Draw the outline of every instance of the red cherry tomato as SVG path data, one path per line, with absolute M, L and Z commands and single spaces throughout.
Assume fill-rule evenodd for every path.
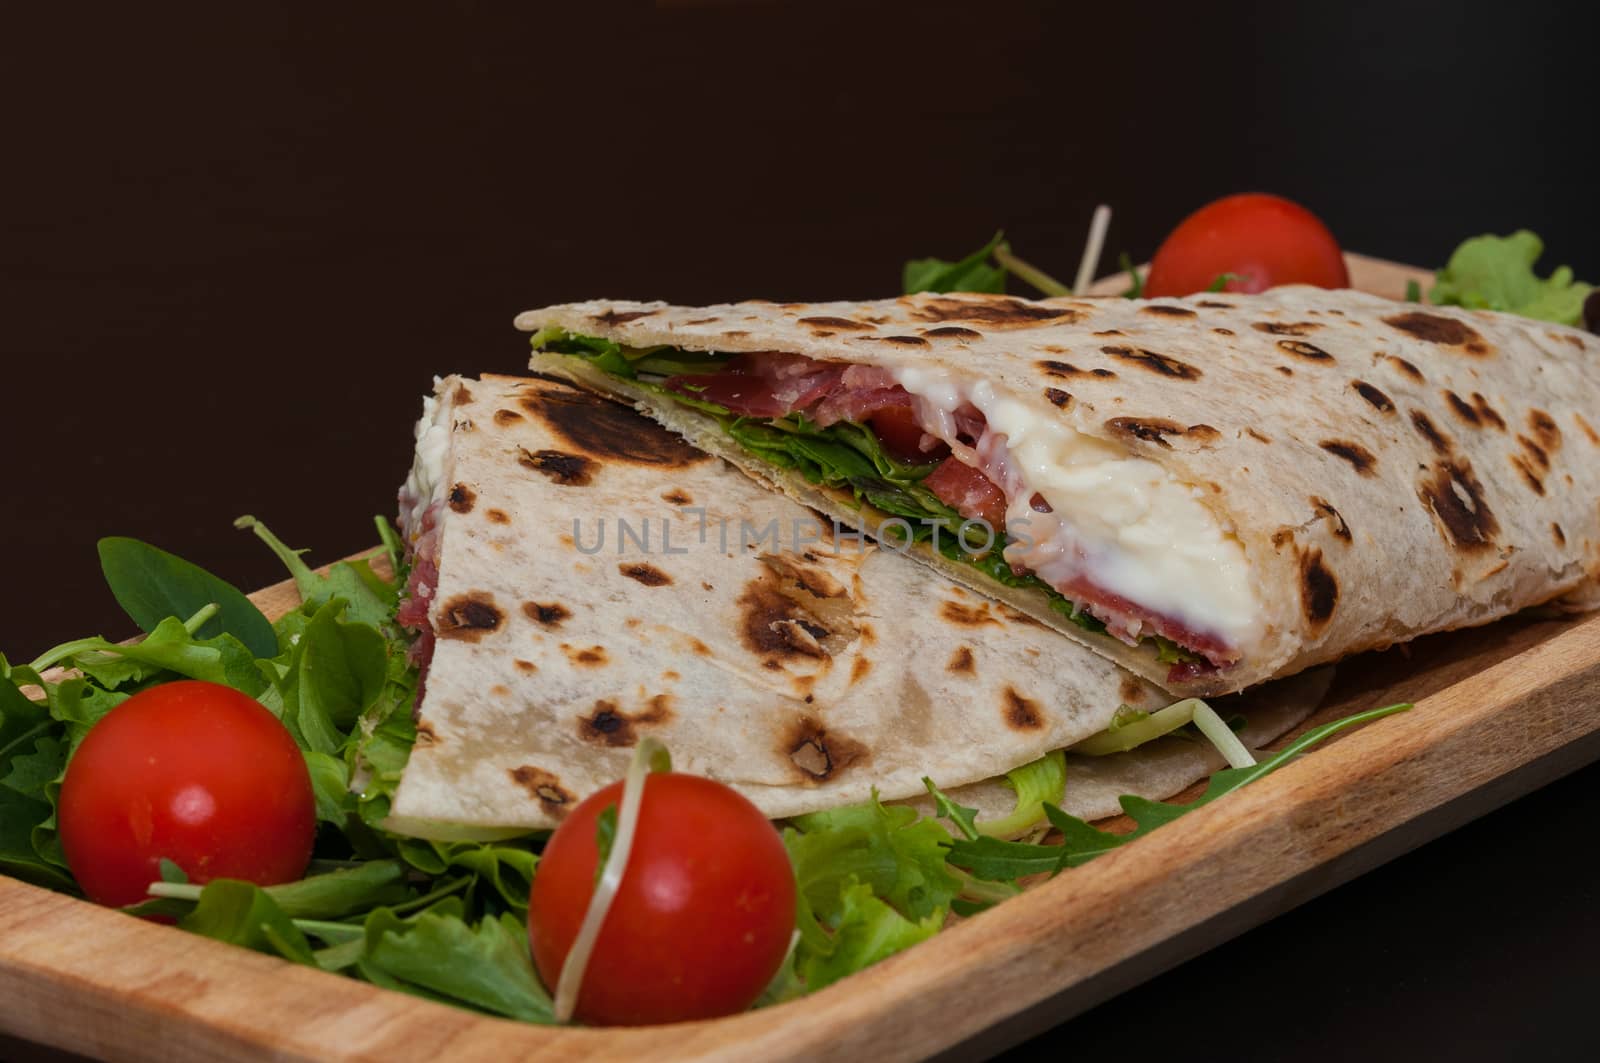
M 867 420 L 874 433 L 890 456 L 902 462 L 911 464 L 930 463 L 948 453 L 948 449 L 942 442 L 933 451 L 922 451 L 919 445 L 924 433 L 911 407 L 907 406 L 885 407 L 869 416 Z
M 196 883 L 228 877 L 268 885 L 300 879 L 309 863 L 315 828 L 315 800 L 305 759 L 287 729 L 266 708 L 243 693 L 209 682 L 179 681 L 146 689 L 114 708 L 92 728 L 70 760 L 58 799 L 59 830 L 68 865 L 87 896 L 101 904 L 121 906 L 144 900 L 149 883 L 160 880 L 159 861 L 170 858 Z
M 574 1017 L 596 1025 L 639 1025 L 709 1018 L 740 1012 L 751 1005 L 777 971 L 786 954 L 795 925 L 796 888 L 792 868 L 778 832 L 747 799 L 721 783 L 693 775 L 660 772 L 647 777 L 631 855 L 583 976 Z M 581 801 L 552 836 L 539 863 L 530 896 L 529 933 L 533 957 L 542 979 L 553 992 L 596 885 L 596 820 L 606 806 L 620 806 L 622 783 L 615 783 Z
M 1207 290 L 1221 275 L 1230 273 L 1244 279 L 1227 282 L 1224 290 L 1254 293 L 1283 284 L 1307 284 L 1327 288 L 1349 287 L 1349 278 L 1340 248 L 1327 227 L 1310 211 L 1280 196 L 1254 193 L 1228 196 L 1202 207 L 1179 223 L 1153 256 L 1144 291 L 1149 297 L 1186 295 Z

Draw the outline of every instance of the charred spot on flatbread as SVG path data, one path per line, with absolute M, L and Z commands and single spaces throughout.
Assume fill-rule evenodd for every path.
M 1038 703 L 1020 694 L 1012 686 L 1007 686 L 1002 697 L 1002 713 L 1005 723 L 1014 730 L 1029 731 L 1041 729 L 1045 724 L 1045 719 Z
M 489 592 L 475 590 L 453 596 L 441 604 L 434 616 L 434 628 L 438 638 L 476 642 L 485 635 L 494 633 L 504 625 L 505 617 Z
M 1323 327 L 1320 323 L 1312 322 L 1254 322 L 1251 326 L 1254 330 L 1273 335 L 1292 337 L 1304 337 Z
M 1575 422 L 1591 444 L 1600 448 L 1600 434 L 1585 419 L 1581 414 L 1574 413 L 1573 416 Z
M 1265 444 L 1272 444 L 1272 439 L 1252 427 L 1245 427 L 1244 433 L 1259 442 Z
M 1345 520 L 1335 507 L 1325 499 L 1313 494 L 1309 499 L 1310 504 L 1320 517 L 1329 521 L 1331 529 L 1334 535 L 1347 543 L 1352 541 L 1352 534 Z
M 1381 319 L 1384 323 L 1419 340 L 1449 347 L 1458 347 L 1475 356 L 1485 356 L 1492 353 L 1492 349 L 1480 334 L 1463 322 L 1454 318 L 1417 311 L 1411 311 Z
M 1276 346 L 1279 350 L 1305 360 L 1315 362 L 1331 362 L 1335 359 L 1331 354 L 1319 347 L 1303 340 L 1285 339 L 1276 340 Z
M 638 743 L 640 729 L 667 723 L 673 718 L 671 695 L 659 694 L 650 698 L 645 709 L 633 714 L 622 711 L 615 700 L 596 700 L 590 714 L 579 718 L 577 728 L 579 739 L 590 743 L 615 748 L 631 747 Z
M 1215 334 L 1231 337 L 1237 334 L 1233 330 L 1220 326 L 1218 327 L 1214 327 L 1210 330 Z
M 805 779 L 818 782 L 830 780 L 856 764 L 869 760 L 869 750 L 861 743 L 836 732 L 831 732 L 812 716 L 802 716 L 780 738 L 779 750 L 799 769 Z
M 659 496 L 665 501 L 671 504 L 679 506 L 687 506 L 693 502 L 692 496 L 685 490 L 681 488 L 674 488 Z
M 573 615 L 566 606 L 559 603 L 530 602 L 522 603 L 521 609 L 527 618 L 549 629 L 557 629 Z
M 1122 346 L 1103 346 L 1101 352 L 1124 362 L 1168 378 L 1189 381 L 1197 380 L 1203 375 L 1198 368 L 1167 355 L 1145 349 Z
M 1067 379 L 1090 376 L 1105 379 L 1113 379 L 1116 375 L 1114 371 L 1103 368 L 1096 368 L 1088 370 L 1081 369 L 1069 363 L 1057 360 L 1043 360 L 1035 363 L 1036 367 L 1052 378 Z
M 1364 381 L 1357 379 L 1352 382 L 1352 386 L 1358 394 L 1376 409 L 1384 413 L 1394 413 L 1395 405 L 1388 395 L 1378 388 Z
M 475 400 L 471 392 L 464 383 L 458 383 L 453 394 L 454 405 L 461 406 L 470 404 Z
M 642 584 L 647 587 L 658 587 L 670 585 L 674 582 L 668 574 L 650 563 L 620 563 L 618 569 L 621 574 Z
M 1387 355 L 1385 360 L 1395 369 L 1418 383 L 1425 383 L 1425 378 L 1421 371 L 1412 363 L 1401 357 L 1393 355 Z
M 1543 497 L 1546 493 L 1544 483 L 1540 473 L 1536 471 L 1529 458 L 1521 454 L 1512 454 L 1509 458 L 1510 462 L 1518 471 L 1526 485 L 1537 495 Z
M 1322 440 L 1318 445 L 1327 452 L 1347 462 L 1360 474 L 1364 476 L 1373 475 L 1377 459 L 1371 452 L 1356 442 L 1345 440 Z
M 1410 413 L 1410 420 L 1417 433 L 1424 438 L 1435 452 L 1441 455 L 1449 455 L 1453 448 L 1453 441 L 1439 429 L 1424 411 L 1414 408 Z
M 957 674 L 971 675 L 976 673 L 975 658 L 971 647 L 962 644 L 953 652 L 946 665 L 946 671 Z
M 1528 457 L 1542 469 L 1547 471 L 1550 467 L 1551 463 L 1548 451 L 1542 446 L 1526 436 L 1519 434 L 1515 438 Z
M 1195 311 L 1186 307 L 1160 304 L 1151 304 L 1141 308 L 1140 312 L 1147 315 L 1177 318 L 1190 318 L 1198 316 Z
M 1228 302 L 1215 300 L 1202 300 L 1195 303 L 1196 306 L 1211 309 L 1232 309 L 1237 305 Z
M 1137 707 L 1140 702 L 1147 700 L 1148 696 L 1145 686 L 1138 677 L 1125 673 L 1121 677 L 1119 684 L 1119 693 L 1122 701 L 1126 704 Z
M 523 409 L 543 423 L 562 439 L 585 461 L 620 461 L 649 466 L 687 466 L 710 460 L 709 456 L 697 451 L 678 436 L 628 407 L 570 388 L 548 386 L 522 399 Z M 539 454 L 562 454 L 558 451 L 540 451 Z
M 1105 421 L 1105 427 L 1114 435 L 1125 440 L 1134 440 L 1155 444 L 1164 449 L 1173 449 L 1170 439 L 1180 439 L 1204 448 L 1215 442 L 1221 435 L 1213 426 L 1202 424 L 1185 426 L 1167 419 L 1149 418 L 1118 417 Z
M 485 511 L 485 518 L 491 522 L 504 525 L 511 523 L 511 517 L 506 511 L 496 508 L 490 508 Z
M 1096 337 L 1118 337 L 1126 335 L 1121 330 L 1115 329 L 1106 329 L 1108 330 L 1096 331 L 1090 334 Z M 1047 350 L 1053 348 L 1046 348 Z
M 866 677 L 872 667 L 872 661 L 864 656 L 857 656 L 853 662 L 849 679 L 849 685 L 854 685 Z M 811 680 L 815 677 L 808 676 L 804 679 Z
M 597 465 L 588 458 L 555 450 L 545 449 L 531 451 L 519 446 L 517 450 L 518 464 L 527 469 L 541 473 L 554 482 L 563 486 L 589 486 L 592 482 Z
M 1313 635 L 1320 634 L 1330 621 L 1338 602 L 1339 590 L 1337 578 L 1324 562 L 1320 548 L 1311 547 L 1300 554 L 1300 591 L 1302 608 L 1309 632 Z
M 815 329 L 840 330 L 859 330 L 870 331 L 872 326 L 861 322 L 846 318 L 831 316 L 811 316 L 798 318 L 798 323 Z
M 746 648 L 766 661 L 777 663 L 786 658 L 828 659 L 843 649 L 857 634 L 838 617 L 832 627 L 818 611 L 804 606 L 795 587 L 786 588 L 776 573 L 766 573 L 748 582 L 737 601 L 741 639 Z
M 1477 552 L 1490 548 L 1499 530 L 1498 521 L 1485 499 L 1483 488 L 1465 457 L 1456 457 L 1436 463 L 1418 486 L 1418 496 L 1433 514 L 1442 535 L 1457 549 L 1464 552 Z
M 620 312 L 612 308 L 598 314 L 590 314 L 590 320 L 603 326 L 614 326 L 623 324 L 656 314 L 659 310 L 627 311 Z
M 576 797 L 562 786 L 559 777 L 545 769 L 530 765 L 524 765 L 509 769 L 508 773 L 513 782 L 524 789 L 529 795 L 540 803 L 546 814 L 559 818 L 564 817 Z
M 1560 431 L 1553 417 L 1546 412 L 1538 409 L 1531 409 L 1526 421 L 1540 445 L 1552 452 L 1560 448 L 1562 440 Z
M 929 322 L 963 322 L 1001 330 L 1033 327 L 1047 323 L 1072 325 L 1082 319 L 1083 313 L 1076 309 L 1032 303 L 1013 297 L 975 294 L 961 298 L 937 297 L 914 302 L 910 314 L 916 319 Z
M 1443 394 L 1456 417 L 1464 423 L 1474 427 L 1480 427 L 1483 422 L 1483 416 L 1474 405 L 1463 398 L 1452 390 L 1446 389 Z
M 513 665 L 518 671 L 527 674 L 536 674 L 538 671 L 537 665 L 530 661 L 522 659 L 513 659 Z
M 415 725 L 416 734 L 415 743 L 422 745 L 432 745 L 438 742 L 437 734 L 430 722 L 425 719 L 419 719 Z
M 922 334 L 927 337 L 942 339 L 982 339 L 982 333 L 976 330 L 959 326 L 942 326 L 924 330 Z
M 962 603 L 946 600 L 941 604 L 940 617 L 950 623 L 960 627 L 981 627 L 989 625 L 1000 626 L 1001 621 L 992 613 L 988 602 L 979 602 L 970 606 Z
M 1045 389 L 1044 395 L 1052 405 L 1058 408 L 1064 409 L 1071 405 L 1072 399 L 1071 394 L 1059 388 L 1051 387 Z
M 574 647 L 563 642 L 559 647 L 572 664 L 579 667 L 586 667 L 591 668 L 603 666 L 609 662 L 609 657 L 604 647 L 599 645 L 595 645 L 588 647 Z
M 901 335 L 891 335 L 882 337 L 876 337 L 877 341 L 903 346 L 924 347 L 930 346 L 929 342 L 921 336 Z
M 447 497 L 447 504 L 452 511 L 462 515 L 472 510 L 476 500 L 476 493 L 469 487 L 463 483 L 457 483 L 452 486 Z
M 1552 522 L 1550 526 L 1553 540 L 1558 547 L 1564 547 L 1566 544 L 1566 536 L 1564 530 L 1558 522 Z
M 503 427 L 523 420 L 523 416 L 516 411 L 508 409 L 498 409 L 493 416 L 493 419 L 496 424 Z
M 1471 397 L 1473 410 L 1478 416 L 1480 423 L 1487 425 L 1501 431 L 1505 431 L 1506 423 L 1502 416 L 1492 407 L 1481 393 L 1474 392 Z

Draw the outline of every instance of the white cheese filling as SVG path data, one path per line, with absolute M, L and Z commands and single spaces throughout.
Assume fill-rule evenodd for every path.
M 1006 561 L 1024 567 L 1071 598 L 1068 587 L 1083 579 L 1150 612 L 1174 619 L 1197 633 L 1209 634 L 1234 647 L 1244 647 L 1260 632 L 1261 618 L 1244 551 L 1236 537 L 1200 500 L 1200 490 L 1175 480 L 1162 466 L 1068 427 L 1060 416 L 996 394 L 988 381 L 961 381 L 944 370 L 908 368 L 894 371 L 896 380 L 919 401 L 925 429 L 952 444 L 958 457 L 968 458 L 991 475 L 1007 496 L 1007 531 L 1015 541 L 1005 550 Z M 956 440 L 955 412 L 967 402 L 984 414 L 988 429 L 975 450 Z M 1112 627 L 1125 637 L 1139 635 L 1137 623 Z M 1051 512 L 1037 512 L 1031 501 L 1041 495 Z
M 423 412 L 415 427 L 414 435 L 417 442 L 413 464 L 401 491 L 402 519 L 402 533 L 413 537 L 420 534 L 423 515 L 435 499 L 442 486 L 445 458 L 449 450 L 450 434 L 450 407 L 434 394 L 423 399 Z

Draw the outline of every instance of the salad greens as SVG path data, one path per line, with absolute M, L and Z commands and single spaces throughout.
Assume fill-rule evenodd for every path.
M 147 637 L 127 646 L 94 636 L 55 647 L 24 666 L 0 657 L 0 872 L 55 889 L 77 892 L 55 830 L 55 804 L 70 754 L 97 720 L 137 691 L 181 677 L 221 683 L 255 698 L 281 719 L 304 752 L 313 785 L 319 824 L 312 868 L 302 881 L 267 888 L 228 879 L 193 886 L 173 864 L 134 914 L 168 916 L 190 932 L 360 977 L 394 988 L 518 1018 L 548 1021 L 548 1000 L 533 974 L 522 920 L 538 856 L 535 838 L 493 843 L 437 843 L 390 835 L 380 827 L 414 738 L 415 670 L 406 659 L 409 640 L 392 620 L 406 571 L 382 579 L 366 561 L 340 562 L 319 575 L 260 524 L 246 517 L 239 524 L 254 531 L 284 560 L 306 600 L 272 625 L 242 593 L 211 574 L 152 546 L 125 538 L 100 543 L 102 566 L 113 594 Z M 399 558 L 398 538 L 383 520 L 379 529 L 392 558 Z M 46 673 L 58 664 L 73 672 Z
M 1584 303 L 1594 286 L 1575 280 L 1571 269 L 1562 265 L 1546 278 L 1539 278 L 1533 268 L 1543 251 L 1542 239 L 1530 231 L 1520 230 L 1508 236 L 1483 235 L 1466 240 L 1455 249 L 1445 267 L 1439 270 L 1428 300 L 1435 304 L 1504 311 L 1565 325 L 1580 326 L 1584 325 Z
M 305 597 L 300 607 L 269 625 L 271 644 L 260 638 L 255 606 L 219 578 L 146 544 L 118 538 L 101 544 L 112 592 L 148 634 L 127 646 L 93 636 L 55 647 L 24 666 L 0 658 L 0 872 L 54 889 L 77 892 L 55 831 L 55 803 L 70 754 L 97 720 L 136 692 L 180 677 L 207 679 L 248 693 L 280 717 L 300 745 L 312 777 L 319 827 L 312 864 L 301 881 L 265 887 L 232 879 L 192 884 L 175 864 L 163 860 L 161 879 L 129 914 L 167 917 L 187 931 L 436 1001 L 532 1022 L 554 1022 L 551 997 L 535 973 L 527 943 L 526 910 L 543 838 L 538 834 L 492 843 L 428 841 L 386 833 L 382 824 L 416 732 L 411 716 L 418 681 L 394 614 L 406 574 L 403 564 L 383 578 L 365 560 L 337 563 L 320 575 L 253 518 L 239 521 L 285 561 Z M 1076 866 L 1270 772 L 1338 730 L 1406 708 L 1402 704 L 1318 727 L 1260 765 L 1218 772 L 1201 798 L 1184 806 L 1124 796 L 1122 805 L 1138 826 L 1131 834 L 1113 836 L 1067 814 L 1059 806 L 1070 779 L 1060 750 L 1007 774 L 1017 801 L 1011 815 L 983 823 L 926 779 L 938 819 L 877 800 L 794 818 L 783 831 L 798 885 L 797 942 L 758 1007 L 830 984 L 936 933 L 952 915 L 969 916 L 1020 892 L 1019 877 Z M 877 449 L 869 433 L 851 427 L 830 437 L 797 420 L 765 431 L 806 442 L 789 452 L 820 467 L 849 464 L 915 499 L 916 478 Z M 1055 830 L 1062 840 L 1031 843 L 999 839 L 1034 828 Z M 380 519 L 380 532 L 392 559 L 402 559 L 394 532 Z M 187 618 L 153 616 L 160 608 L 191 609 Z M 616 826 L 602 817 L 601 835 Z

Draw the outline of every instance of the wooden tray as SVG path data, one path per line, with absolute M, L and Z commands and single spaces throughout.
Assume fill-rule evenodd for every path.
M 989 1054 L 1070 1016 L 1600 756 L 1600 617 L 1560 621 L 1517 618 L 1356 658 L 1341 665 L 1329 703 L 1306 725 L 1395 701 L 1415 700 L 1416 708 L 1350 733 L 1243 790 L 845 980 L 798 1001 L 721 1020 L 627 1031 L 540 1027 L 480 1016 L 174 931 L 0 876 L 0 1030 L 19 1037 L 105 1058 L 154 1061 L 339 1059 L 373 1061 L 656 1058 L 913 1060 L 948 1050 L 957 1055 Z M 1350 255 L 1354 285 L 1396 296 L 1419 271 Z M 293 585 L 285 582 L 251 596 L 272 616 L 295 604 Z

